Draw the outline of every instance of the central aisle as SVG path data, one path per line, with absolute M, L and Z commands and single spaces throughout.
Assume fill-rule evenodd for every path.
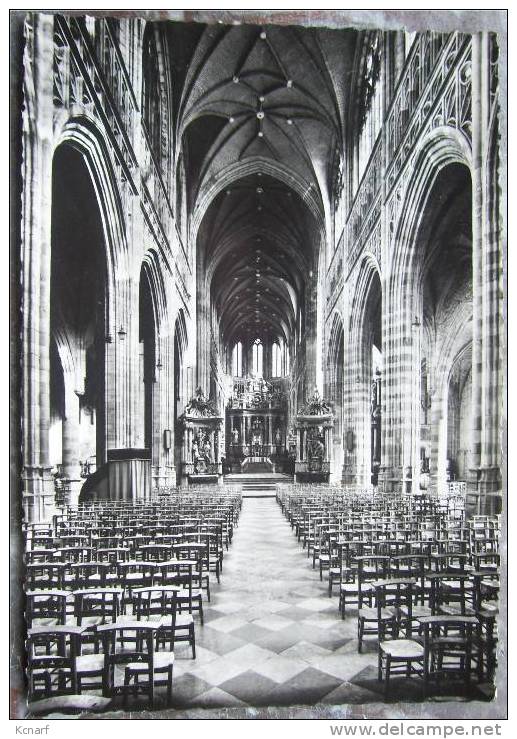
M 174 704 L 177 708 L 204 707 L 313 705 L 316 701 L 331 704 L 372 702 L 379 699 L 376 683 L 376 649 L 365 647 L 365 654 L 357 655 L 356 620 L 352 613 L 345 622 L 339 618 L 336 597 L 329 599 L 326 581 L 320 583 L 319 570 L 312 570 L 312 561 L 302 549 L 275 499 L 244 499 L 242 511 L 229 552 L 225 553 L 220 587 L 211 574 L 212 603 L 206 603 L 204 627 L 196 620 L 197 660 L 189 659 L 186 646 L 179 647 L 174 670 Z

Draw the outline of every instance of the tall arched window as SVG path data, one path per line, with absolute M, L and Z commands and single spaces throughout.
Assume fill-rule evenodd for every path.
M 359 131 L 357 164 L 358 168 L 356 183 L 357 187 L 365 171 L 368 162 L 382 125 L 382 82 L 381 75 L 382 71 L 381 60 L 381 35 L 378 31 L 369 35 L 368 46 L 363 72 L 363 76 L 359 104 Z
M 232 353 L 232 375 L 238 377 L 242 377 L 242 343 L 239 341 L 234 345 Z
M 289 346 L 286 344 L 284 344 L 284 374 L 285 376 L 289 375 L 290 371 L 290 363 Z
M 262 343 L 260 339 L 256 339 L 253 345 L 252 352 L 252 369 L 254 374 L 260 377 L 263 373 L 263 347 Z
M 275 342 L 272 347 L 272 376 L 277 377 L 281 376 L 282 372 L 281 353 L 281 349 L 279 343 Z
M 161 163 L 161 120 L 160 102 L 161 98 L 160 91 L 159 74 L 158 53 L 154 29 L 152 24 L 148 24 L 144 33 L 143 48 L 143 71 L 142 94 L 142 103 L 141 107 L 143 120 L 149 139 L 152 148 L 158 162 Z

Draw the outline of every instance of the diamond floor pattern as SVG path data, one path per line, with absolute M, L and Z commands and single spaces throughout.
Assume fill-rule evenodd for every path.
M 296 540 L 276 501 L 270 498 L 245 499 L 232 545 L 224 558 L 221 585 L 211 583 L 212 599 L 205 607 L 205 626 L 196 623 L 196 642 L 200 649 L 197 660 L 191 660 L 187 649 L 179 648 L 177 655 L 173 704 L 176 708 L 250 706 L 312 705 L 317 702 L 344 703 L 348 691 L 354 703 L 379 701 L 376 686 L 365 686 L 365 675 L 373 675 L 376 667 L 376 651 L 366 648 L 360 656 L 356 648 L 356 621 L 352 612 L 344 622 L 339 617 L 336 598 L 329 599 L 326 584 L 319 581 L 319 575 Z M 356 675 L 362 684 L 353 684 Z

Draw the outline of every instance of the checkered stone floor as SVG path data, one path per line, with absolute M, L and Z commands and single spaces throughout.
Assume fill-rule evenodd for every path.
M 312 705 L 318 702 L 330 704 L 377 702 L 381 696 L 376 677 L 376 648 L 366 646 L 362 655 L 357 654 L 356 620 L 352 611 L 344 622 L 338 614 L 337 597 L 328 598 L 327 582 L 320 582 L 318 570 L 312 570 L 312 561 L 301 548 L 275 499 L 248 499 L 243 502 L 243 509 L 230 551 L 225 553 L 223 575 L 219 587 L 214 581 L 211 603 L 206 603 L 204 627 L 196 622 L 197 659 L 192 660 L 186 646 L 179 646 L 174 671 L 174 692 L 173 705 L 177 708 L 212 708 L 227 707 Z

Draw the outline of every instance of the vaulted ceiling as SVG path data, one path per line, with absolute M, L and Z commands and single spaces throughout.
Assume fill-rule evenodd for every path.
M 313 248 L 319 237 L 318 229 L 314 218 L 298 195 L 273 178 L 258 173 L 237 181 L 215 198 L 203 221 L 198 238 L 205 248 L 202 252 L 204 268 L 210 281 L 212 302 L 220 319 L 222 338 L 226 344 L 248 334 L 281 336 L 287 340 L 293 335 L 298 307 L 303 297 L 307 277 L 313 268 Z
M 315 271 L 337 162 L 342 152 L 349 90 L 357 38 L 355 31 L 273 26 L 207 26 L 171 24 L 168 31 L 170 52 L 176 69 L 177 141 L 183 142 L 190 213 L 203 208 L 197 238 L 198 264 L 207 276 L 212 302 L 220 322 L 221 337 L 226 345 L 251 332 L 260 335 L 271 333 L 292 341 L 299 306 L 303 303 L 309 274 Z

